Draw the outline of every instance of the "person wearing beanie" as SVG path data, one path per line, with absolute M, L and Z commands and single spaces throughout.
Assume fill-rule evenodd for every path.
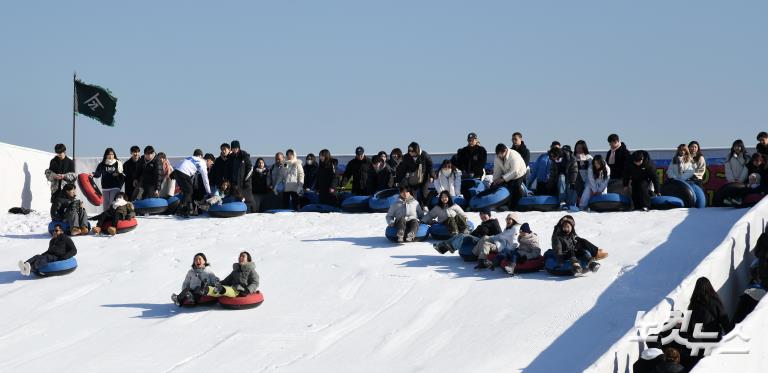
M 252 258 L 250 253 L 246 251 L 242 251 L 238 257 L 238 262 L 233 264 L 233 271 L 219 283 L 208 287 L 208 295 L 216 297 L 232 297 L 243 296 L 257 292 L 259 284 L 259 276 L 255 270 L 255 263 L 252 262 Z
M 456 155 L 456 167 L 461 171 L 465 178 L 476 178 L 481 179 L 485 174 L 485 167 L 487 160 L 487 150 L 481 145 L 477 136 L 473 131 L 467 135 L 467 146 L 459 149 Z
M 178 295 L 174 293 L 171 297 L 173 303 L 180 307 L 186 304 L 196 305 L 207 290 L 209 285 L 217 284 L 219 280 L 211 269 L 206 257 L 204 253 L 201 252 L 194 255 L 192 265 L 185 278 L 182 285 L 182 290 Z
M 254 209 L 255 202 L 252 193 L 252 184 L 251 180 L 252 176 L 252 164 L 249 153 L 241 149 L 239 140 L 233 140 L 230 145 L 231 147 L 231 157 L 232 159 L 230 176 L 228 178 L 233 186 L 237 187 L 243 195 L 245 202 L 248 207 L 248 213 L 256 212 Z
M 411 142 L 407 148 L 408 154 L 404 156 L 403 160 L 397 169 L 396 180 L 397 184 L 410 187 L 415 197 L 425 209 L 430 199 L 429 192 L 429 186 L 434 180 L 434 175 L 433 162 L 431 156 L 425 151 L 420 146 L 417 142 Z
M 66 146 L 63 144 L 57 144 L 54 148 L 56 154 L 51 160 L 49 164 L 49 168 L 45 170 L 45 175 L 50 185 L 50 193 L 51 191 L 50 201 L 52 204 L 55 202 L 64 186 L 70 184 L 74 184 L 77 179 L 77 176 L 75 172 L 75 165 L 73 160 L 67 157 L 66 152 Z M 53 215 L 53 205 L 51 211 Z
M 345 186 L 351 178 L 352 182 L 352 187 L 351 191 L 353 195 L 370 195 L 374 192 L 370 190 L 370 184 L 368 180 L 371 173 L 372 164 L 369 158 L 365 156 L 365 151 L 362 146 L 358 146 L 355 151 L 355 157 L 347 163 L 345 170 L 342 176 L 341 186 Z
M 522 196 L 520 190 L 527 173 L 527 166 L 523 159 L 517 151 L 508 148 L 503 143 L 499 143 L 496 147 L 495 151 L 496 157 L 494 161 L 493 174 L 493 187 L 505 187 L 509 190 L 511 197 L 508 204 L 510 210 L 515 210 L 518 202 Z
M 572 270 L 574 275 L 584 274 L 588 271 L 595 272 L 599 269 L 600 264 L 596 261 L 606 258 L 608 254 L 584 238 L 577 236 L 575 229 L 575 219 L 570 215 L 564 215 L 558 222 L 553 231 L 552 238 L 552 246 L 558 266 L 561 266 L 565 261 L 569 261 L 572 265 Z M 588 261 L 588 268 L 582 268 L 580 261 Z

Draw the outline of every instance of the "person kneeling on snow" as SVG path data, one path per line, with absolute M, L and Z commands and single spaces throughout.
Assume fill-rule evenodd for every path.
M 600 264 L 595 261 L 605 258 L 608 254 L 587 240 L 577 236 L 575 229 L 575 219 L 570 215 L 565 215 L 559 221 L 554 229 L 552 237 L 552 248 L 555 254 L 558 266 L 560 266 L 566 261 L 571 262 L 574 275 L 586 273 L 587 270 L 594 272 L 598 271 Z M 581 268 L 580 259 L 588 262 L 588 269 Z
M 540 248 L 537 234 L 532 231 L 528 223 L 525 223 L 520 226 L 517 239 L 518 245 L 516 250 L 503 250 L 493 260 L 494 265 L 500 265 L 506 258 L 507 264 L 502 268 L 510 275 L 514 275 L 515 265 L 524 263 L 529 260 L 537 258 L 541 256 L 541 248 Z
M 247 251 L 243 251 L 239 254 L 238 263 L 233 263 L 233 271 L 225 278 L 221 282 L 207 288 L 207 295 L 215 297 L 232 297 L 245 296 L 256 292 L 259 284 L 259 277 L 255 269 L 255 263 L 253 263 L 251 255 Z
M 127 196 L 124 192 L 118 192 L 115 197 L 114 201 L 111 203 L 110 208 L 99 216 L 97 226 L 93 228 L 93 233 L 97 234 L 101 233 L 105 222 L 109 221 L 111 224 L 107 229 L 107 233 L 114 236 L 117 232 L 117 225 L 119 220 L 132 220 L 135 216 L 135 211 L 132 203 L 126 200 Z
M 419 227 L 420 219 L 424 213 L 419 203 L 411 194 L 410 188 L 406 186 L 399 186 L 399 194 L 400 198 L 393 204 L 390 207 L 386 215 L 386 219 L 388 226 L 392 226 L 397 227 L 397 242 L 410 242 L 414 240 Z
M 455 204 L 448 191 L 445 190 L 440 193 L 437 204 L 426 214 L 422 217 L 422 222 L 429 224 L 435 219 L 436 219 L 438 223 L 447 225 L 449 234 L 453 236 L 459 233 L 468 233 L 467 228 L 467 216 L 461 207 Z
M 52 209 L 52 219 L 62 221 L 70 225 L 70 234 L 74 236 L 82 234 L 86 234 L 89 232 L 88 223 L 88 216 L 82 202 L 76 198 L 76 189 L 74 184 L 66 184 L 58 196 Z
M 511 255 L 512 251 L 516 250 L 519 244 L 517 238 L 520 227 L 519 219 L 516 213 L 509 213 L 506 218 L 506 227 L 504 231 L 499 234 L 492 236 L 487 236 L 482 238 L 473 249 L 473 254 L 478 257 L 478 262 L 474 269 L 481 269 L 485 268 L 494 269 L 494 263 L 487 259 L 488 255 L 492 252 L 496 252 L 497 256 L 502 255 L 505 257 Z M 510 270 L 514 272 L 514 266 Z
M 176 305 L 180 307 L 187 302 L 191 302 L 193 304 L 197 304 L 202 296 L 207 293 L 209 284 L 217 284 L 219 280 L 210 268 L 204 253 L 197 253 L 193 258 L 193 262 L 190 269 L 187 274 L 182 285 L 182 291 L 178 294 L 173 294 L 171 298 Z
M 36 271 L 40 268 L 45 266 L 49 263 L 68 259 L 76 255 L 77 250 L 73 241 L 65 235 L 61 224 L 56 224 L 53 231 L 53 237 L 49 242 L 49 246 L 46 252 L 36 255 L 25 261 L 19 261 L 18 264 L 22 275 L 29 276 L 31 272 Z

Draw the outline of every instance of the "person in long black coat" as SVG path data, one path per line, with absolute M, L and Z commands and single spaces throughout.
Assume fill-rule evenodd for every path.
M 239 189 L 245 199 L 245 203 L 248 207 L 248 213 L 256 212 L 254 209 L 255 202 L 253 198 L 251 180 L 253 166 L 250 158 L 250 154 L 240 148 L 240 142 L 237 140 L 233 140 L 230 145 L 232 154 L 230 155 L 232 159 L 230 182 Z
M 138 169 L 138 179 L 135 184 L 141 187 L 135 199 L 158 198 L 160 194 L 160 189 L 165 176 L 162 162 L 160 158 L 156 156 L 155 149 L 151 146 L 146 146 L 144 150 L 144 156 L 142 159 Z
M 714 289 L 710 281 L 705 277 L 698 278 L 691 296 L 688 308 L 691 312 L 689 322 L 689 328 L 687 332 L 679 334 L 691 342 L 716 342 L 721 340 L 723 336 L 730 332 L 734 327 L 717 292 Z M 703 340 L 693 337 L 693 329 L 698 324 L 702 324 L 701 331 L 707 333 L 717 333 L 717 338 L 710 340 Z M 683 358 L 682 365 L 691 369 L 703 356 L 702 352 L 697 356 L 690 356 L 690 353 L 683 353 Z
M 136 187 L 138 183 L 139 167 L 142 161 L 141 156 L 141 149 L 135 145 L 130 148 L 131 157 L 123 164 L 124 178 L 124 186 L 126 195 L 129 202 L 135 199 Z
M 332 157 L 328 149 L 320 150 L 316 180 L 316 190 L 319 195 L 319 203 L 334 206 L 338 206 L 338 201 L 336 197 L 336 191 L 339 182 L 338 173 L 338 160 L 333 158 Z

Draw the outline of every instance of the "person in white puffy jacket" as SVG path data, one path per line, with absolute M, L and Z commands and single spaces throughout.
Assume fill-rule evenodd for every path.
M 461 233 L 468 234 L 467 225 L 467 216 L 461 207 L 454 203 L 448 191 L 443 190 L 439 195 L 437 204 L 426 214 L 422 218 L 422 222 L 429 224 L 435 219 L 438 223 L 446 225 L 451 236 Z
M 174 303 L 181 308 L 186 302 L 194 304 L 198 303 L 200 298 L 207 290 L 207 286 L 220 282 L 218 278 L 210 268 L 204 253 L 197 253 L 193 258 L 192 268 L 188 271 L 182 285 L 182 291 L 178 294 L 173 294 L 171 298 Z
M 596 195 L 605 194 L 607 191 L 608 184 L 610 180 L 610 169 L 604 160 L 601 155 L 596 155 L 591 162 L 591 166 L 588 172 L 587 182 L 581 197 L 580 204 L 580 208 L 583 209 L 587 208 L 590 198 Z
M 748 175 L 747 165 L 750 161 L 750 157 L 747 153 L 742 140 L 739 139 L 734 141 L 729 153 L 724 162 L 725 176 L 727 182 L 735 182 L 746 183 Z
M 434 182 L 435 189 L 438 194 L 446 190 L 452 198 L 461 195 L 461 188 L 462 172 L 452 164 L 451 160 L 447 159 L 442 162 L 440 169 Z
M 284 186 L 283 195 L 283 206 L 290 209 L 297 210 L 301 208 L 300 203 L 300 197 L 304 189 L 304 173 L 301 160 L 298 160 L 293 149 L 288 149 L 285 154 L 286 158 L 285 165 L 285 170 L 281 174 L 282 178 L 281 182 Z
M 478 262 L 474 269 L 481 269 L 485 268 L 494 269 L 494 263 L 487 259 L 488 255 L 492 252 L 502 253 L 503 251 L 510 252 L 516 250 L 519 245 L 518 240 L 518 236 L 520 227 L 519 218 L 517 214 L 513 212 L 508 214 L 506 218 L 506 226 L 505 230 L 498 234 L 493 236 L 485 236 L 479 241 L 473 249 L 473 254 L 478 257 Z
M 424 213 L 418 201 L 412 196 L 410 187 L 402 185 L 399 188 L 399 197 L 397 201 L 391 205 L 386 215 L 386 221 L 389 227 L 397 227 L 397 242 L 410 242 L 414 240 L 419 227 L 420 221 Z
M 677 149 L 677 153 L 667 170 L 667 174 L 668 178 L 677 180 L 686 181 L 690 180 L 695 177 L 694 174 L 694 164 L 693 164 L 689 149 L 685 144 L 680 144 Z

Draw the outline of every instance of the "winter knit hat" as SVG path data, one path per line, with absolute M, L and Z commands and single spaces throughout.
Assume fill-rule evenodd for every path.
M 520 229 L 521 232 L 528 233 L 532 233 L 532 231 L 528 223 L 523 223 Z
M 209 266 L 209 264 L 207 260 L 207 258 L 204 253 L 201 252 L 196 254 L 193 257 L 193 261 L 192 265 L 194 268 L 195 264 L 195 258 L 199 256 L 202 257 L 205 263 L 205 266 Z

